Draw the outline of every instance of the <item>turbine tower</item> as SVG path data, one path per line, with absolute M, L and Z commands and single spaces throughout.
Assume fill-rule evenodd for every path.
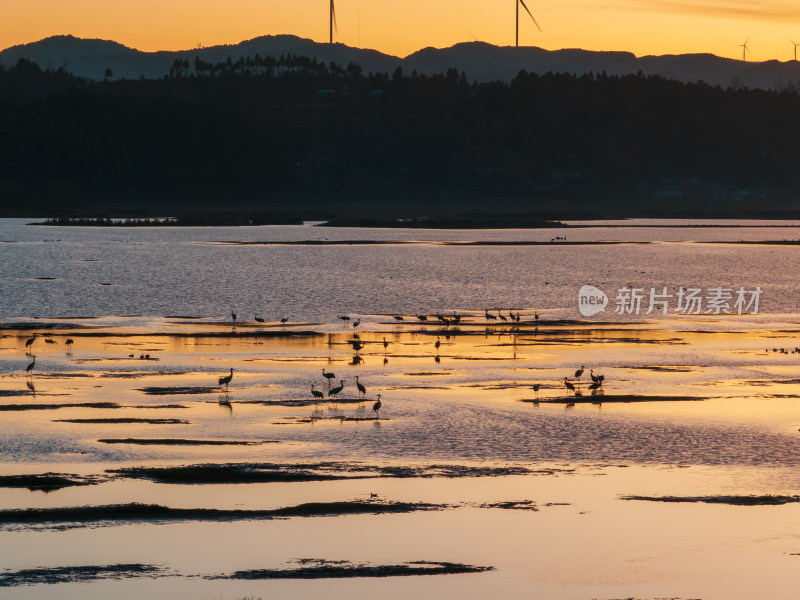
M 333 44 L 333 38 L 334 30 L 338 35 L 338 28 L 336 22 L 335 9 L 334 4 L 334 0 L 330 0 L 330 22 L 329 43 Z
M 800 44 L 793 42 L 794 41 L 790 39 L 790 41 L 794 46 L 794 61 L 797 61 L 797 46 L 800 45 Z
M 519 47 L 519 9 L 520 3 L 529 15 L 533 22 L 541 34 L 542 30 L 523 0 L 515 0 L 516 10 L 516 47 Z
M 743 49 L 743 62 L 747 61 L 746 60 L 746 52 L 749 52 L 749 47 L 748 49 L 747 44 L 749 40 L 749 38 L 748 37 L 744 44 L 738 45 L 736 46 L 738 47 L 742 47 Z

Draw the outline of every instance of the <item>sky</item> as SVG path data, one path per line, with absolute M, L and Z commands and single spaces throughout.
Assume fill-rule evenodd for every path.
M 710 53 L 729 58 L 742 58 L 742 43 L 748 45 L 747 61 L 790 60 L 795 56 L 791 39 L 800 43 L 800 2 L 741 0 L 524 0 L 543 29 L 541 33 L 522 9 L 520 13 L 520 45 L 537 46 L 552 50 L 564 48 L 629 51 L 639 56 L 655 54 Z M 0 48 L 36 41 L 52 35 L 71 34 L 78 37 L 108 39 L 145 51 L 190 49 L 202 45 L 232 44 L 263 35 L 292 34 L 322 42 L 328 40 L 328 0 L 4 0 L 0 25 Z M 460 42 L 478 40 L 498 45 L 514 45 L 516 0 L 336 0 L 338 32 L 334 40 L 352 46 L 371 48 L 397 56 L 405 56 L 424 47 L 447 47 Z

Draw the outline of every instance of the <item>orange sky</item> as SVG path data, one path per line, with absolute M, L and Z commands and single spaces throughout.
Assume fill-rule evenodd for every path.
M 739 0 L 613 0 L 609 3 L 586 0 L 525 0 L 544 31 L 540 33 L 523 11 L 521 15 L 520 44 L 553 49 L 577 47 L 594 50 L 629 50 L 638 55 L 707 52 L 738 59 L 743 51 L 736 46 L 749 38 L 748 60 L 793 59 L 792 38 L 800 43 L 800 3 L 780 0 L 762 2 Z M 328 41 L 328 0 L 49 0 L 5 0 L 0 23 L 0 48 L 67 33 L 82 37 L 109 39 L 146 51 L 183 49 L 236 42 L 262 35 L 288 33 L 321 41 Z M 514 44 L 514 0 L 405 0 L 396 3 L 383 0 L 335 0 L 339 31 L 336 40 L 349 45 L 373 48 L 401 57 L 426 46 L 444 47 L 475 39 L 499 45 Z

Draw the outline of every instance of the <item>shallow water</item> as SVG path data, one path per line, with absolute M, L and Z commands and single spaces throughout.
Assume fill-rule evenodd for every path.
M 62 530 L 38 526 L 0 526 L 1 569 L 131 563 L 160 565 L 172 576 L 3 588 L 3 598 L 214 598 L 331 596 L 405 598 L 410 596 L 593 598 L 793 598 L 799 550 L 800 505 L 738 506 L 621 500 L 622 496 L 800 496 L 800 377 L 800 319 L 796 311 L 795 246 L 705 244 L 713 240 L 796 239 L 794 227 L 708 228 L 599 227 L 558 231 L 452 231 L 350 230 L 292 227 L 157 229 L 43 228 L 1 220 L 0 312 L 0 408 L 28 405 L 0 412 L 0 475 L 54 473 L 99 477 L 102 483 L 47 492 L 0 487 L 0 509 L 151 503 L 175 508 L 272 509 L 306 503 L 370 499 L 447 504 L 446 510 L 395 515 L 359 515 L 228 522 L 106 523 Z M 280 483 L 182 485 L 119 477 L 107 469 L 213 463 L 317 463 L 322 462 L 401 467 L 447 464 L 471 468 L 523 466 L 539 473 L 497 477 L 378 478 Z M 577 311 L 577 291 L 585 282 L 612 289 L 618 285 L 760 286 L 764 291 L 759 315 L 671 316 L 659 320 L 607 314 L 584 320 Z M 392 565 L 415 560 L 448 561 L 497 568 L 480 574 L 304 581 L 226 581 L 201 578 L 238 570 L 285 567 L 298 557 Z M 218 245 L 216 241 L 387 240 L 547 240 L 563 233 L 576 239 L 670 242 L 603 246 L 291 245 Z M 309 387 L 327 391 L 323 368 L 346 382 L 341 403 L 313 403 Z M 246 446 L 103 443 L 128 439 L 275 442 Z M 484 319 L 485 307 L 521 311 L 519 327 Z M 414 313 L 462 313 L 459 327 L 417 321 Z M 65 419 L 182 419 L 186 424 L 69 422 Z M 361 319 L 359 353 L 349 345 L 354 327 L 337 319 L 341 313 Z M 535 501 L 537 511 L 486 508 L 485 503 Z M 25 342 L 35 330 L 36 366 L 28 377 Z M 606 375 L 602 396 L 588 391 L 589 370 Z M 356 401 L 355 375 L 368 389 L 363 404 Z M 570 397 L 562 378 L 573 379 L 582 396 Z M 229 391 L 216 383 L 233 366 Z M 178 388 L 171 394 L 147 394 L 146 388 Z M 383 397 L 379 414 L 371 410 L 377 394 Z M 73 406 L 112 402 L 114 407 Z M 402 324 L 386 315 L 405 314 Z

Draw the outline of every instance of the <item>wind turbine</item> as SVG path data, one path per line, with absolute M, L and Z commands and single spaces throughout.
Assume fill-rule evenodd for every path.
M 797 46 L 800 45 L 800 44 L 793 42 L 794 41 L 790 39 L 790 41 L 794 46 L 794 60 L 797 61 Z
M 743 45 L 737 45 L 737 47 L 742 47 L 743 49 L 743 62 L 747 61 L 746 60 L 746 52 L 749 52 L 749 48 L 747 46 L 748 40 L 749 42 L 749 36 Z
M 539 31 L 542 32 L 541 28 L 535 19 L 525 3 L 524 0 L 515 0 L 516 10 L 516 47 L 519 47 L 519 5 L 521 4 L 525 10 L 527 12 Z
M 336 21 L 335 9 L 334 4 L 334 0 L 330 0 L 330 32 L 329 43 L 333 44 L 333 36 L 334 30 L 338 35 L 338 29 Z

